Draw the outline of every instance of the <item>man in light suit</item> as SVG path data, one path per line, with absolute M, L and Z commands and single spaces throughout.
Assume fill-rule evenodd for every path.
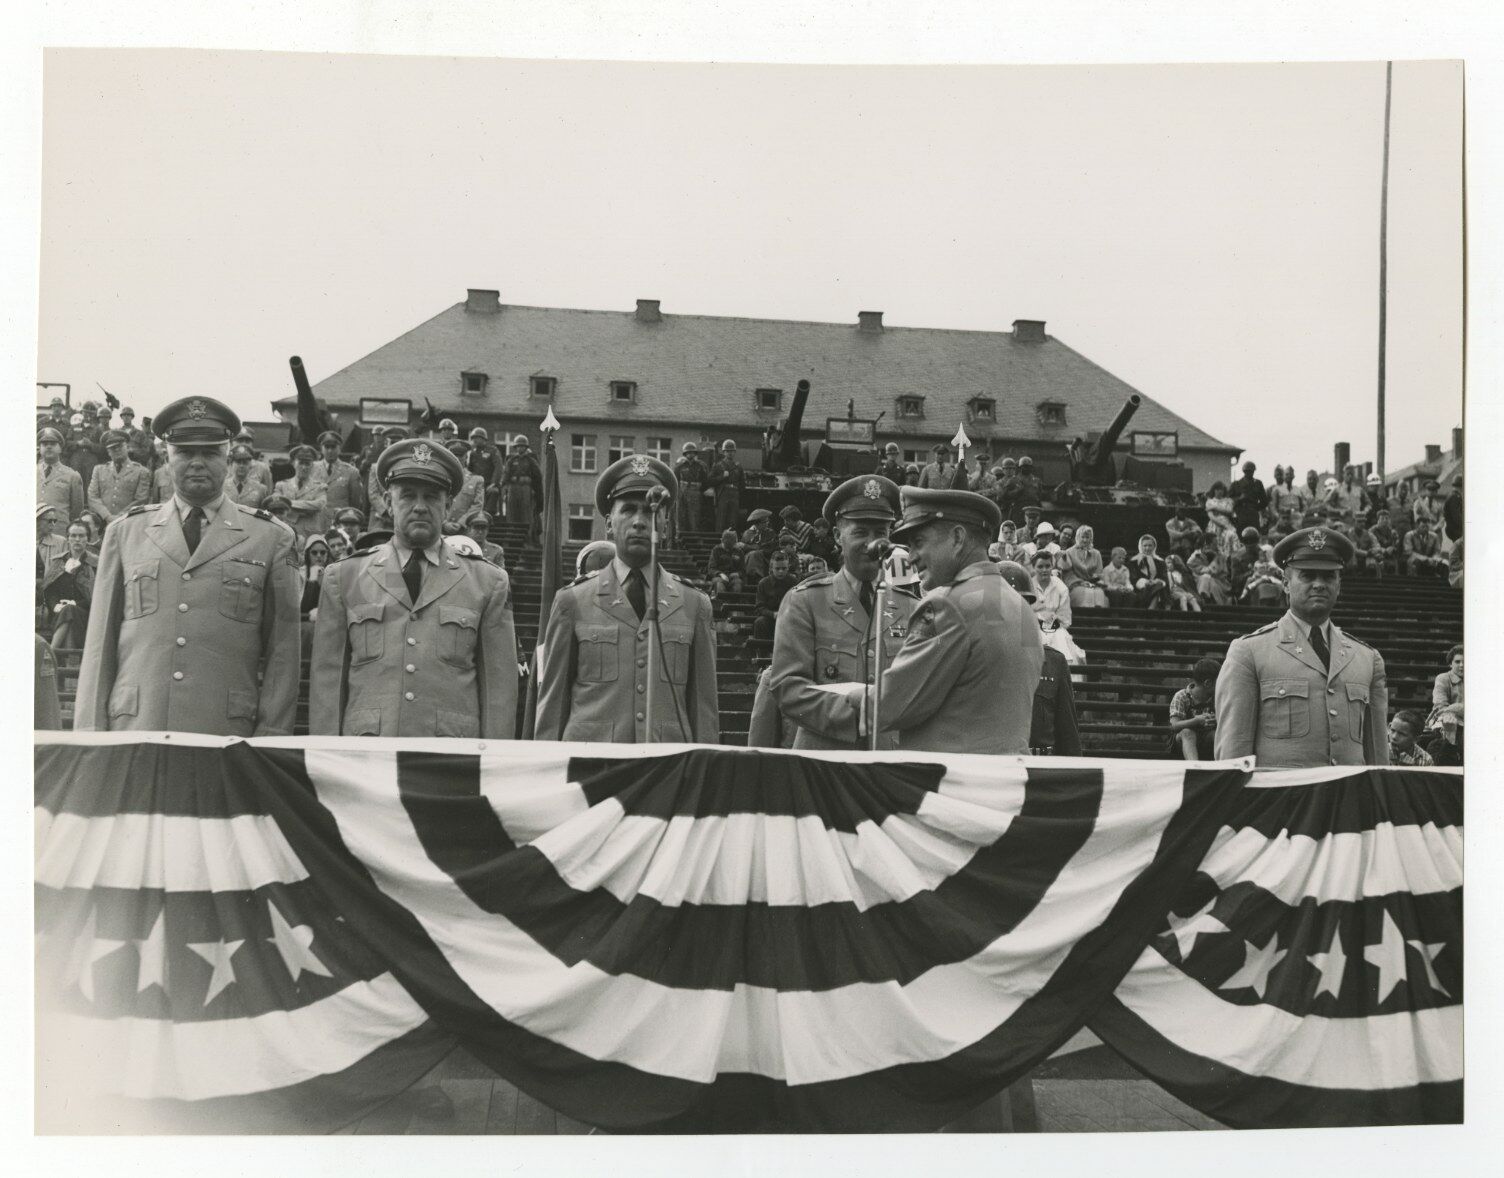
M 850 749 L 860 745 L 848 728 L 837 736 L 828 732 L 836 715 L 846 716 L 842 699 L 820 688 L 824 683 L 873 683 L 872 647 L 873 629 L 881 630 L 885 665 L 891 662 L 902 646 L 916 601 L 906 594 L 886 592 L 882 617 L 874 622 L 875 597 L 874 584 L 880 570 L 881 555 L 867 551 L 870 543 L 886 541 L 901 509 L 899 486 L 879 475 L 865 475 L 846 480 L 827 497 L 821 515 L 833 525 L 842 554 L 842 569 L 803 580 L 784 596 L 776 622 L 769 689 L 786 724 L 797 726 L 793 748 Z M 889 731 L 880 737 L 879 748 L 898 748 L 898 733 Z
M 1027 755 L 1034 699 L 1043 661 L 1043 643 L 1032 608 L 1003 580 L 999 567 L 987 558 L 987 546 L 997 533 L 1002 518 L 997 503 L 975 492 L 905 487 L 900 489 L 904 515 L 892 538 L 907 546 L 925 594 L 911 616 L 906 641 L 883 678 L 878 725 L 880 731 L 897 730 L 900 748 L 927 751 Z M 865 737 L 871 722 L 861 693 L 843 698 L 844 707 L 833 719 L 847 738 Z
M 466 475 L 458 460 L 434 440 L 411 438 L 384 449 L 375 466 L 393 523 L 392 539 L 327 566 L 323 574 L 310 671 L 310 733 L 318 735 L 514 738 L 516 723 L 518 679 L 514 622 L 508 574 L 477 555 L 462 553 L 445 544 L 441 529 L 451 499 Z
M 232 410 L 209 397 L 190 397 L 170 404 L 155 417 L 154 430 L 166 443 L 174 493 L 160 505 L 134 507 L 107 529 L 99 559 L 77 693 L 75 727 L 81 730 L 165 730 L 241 736 L 291 734 L 298 691 L 300 652 L 298 584 L 291 530 L 265 513 L 240 507 L 223 494 L 229 439 L 240 425 Z
M 1290 608 L 1279 621 L 1232 641 L 1216 685 L 1216 756 L 1220 759 L 1256 755 L 1259 767 L 1296 767 L 1388 764 L 1386 675 L 1382 655 L 1329 621 L 1340 591 L 1342 568 L 1353 559 L 1354 547 L 1341 533 L 1315 526 L 1291 534 L 1275 548 L 1274 557 L 1283 572 Z
M 617 550 L 612 562 L 584 580 L 558 591 L 547 626 L 540 662 L 536 739 L 630 743 L 669 742 L 719 743 L 720 736 L 712 606 L 707 596 L 660 568 L 656 592 L 661 642 L 654 637 L 649 611 L 654 595 L 648 586 L 649 538 L 656 510 L 670 510 L 680 488 L 673 472 L 664 462 L 640 454 L 619 460 L 604 471 L 595 486 L 596 503 Z M 650 645 L 656 672 L 650 717 L 647 704 Z M 650 491 L 666 489 L 668 502 L 663 508 L 648 500 Z
M 90 508 L 98 515 L 106 526 L 134 506 L 147 504 L 151 489 L 151 474 L 146 468 L 130 459 L 125 432 L 112 430 L 104 433 L 101 440 L 109 460 L 96 465 L 92 471 L 87 496 Z

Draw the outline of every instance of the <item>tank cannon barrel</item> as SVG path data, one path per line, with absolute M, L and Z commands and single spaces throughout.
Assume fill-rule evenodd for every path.
M 1123 431 L 1140 406 L 1142 398 L 1135 393 L 1128 397 L 1111 423 L 1089 450 L 1086 457 L 1086 464 L 1090 467 L 1098 466 L 1110 457 Z
M 800 432 L 803 416 L 810 393 L 810 381 L 802 378 L 798 383 L 788 414 L 783 421 L 767 430 L 764 438 L 763 469 L 772 472 L 784 472 L 801 461 L 801 447 Z

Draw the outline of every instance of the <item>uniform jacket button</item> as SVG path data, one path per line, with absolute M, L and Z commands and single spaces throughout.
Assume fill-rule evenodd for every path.
M 1337 711 L 1334 709 L 1329 710 L 1329 715 L 1333 717 L 1337 717 Z
M 191 580 L 191 573 L 187 572 L 181 573 L 181 579 L 185 581 Z
M 181 636 L 176 639 L 176 643 L 179 647 L 186 646 L 187 639 Z
M 416 646 L 416 639 L 412 637 L 408 637 L 406 640 L 407 645 L 412 646 Z
M 180 671 L 173 672 L 173 680 L 181 681 L 184 677 L 184 673 Z
M 643 721 L 645 718 L 644 713 L 639 712 L 635 714 L 638 721 Z
M 189 606 L 185 603 L 180 603 L 178 607 L 179 612 L 188 612 Z
M 415 696 L 413 692 L 409 691 L 404 694 L 405 700 L 410 701 L 414 700 Z
M 407 673 L 415 673 L 417 667 L 413 664 L 407 664 L 405 668 Z
M 645 685 L 640 683 L 636 685 L 636 689 L 638 693 L 645 693 Z

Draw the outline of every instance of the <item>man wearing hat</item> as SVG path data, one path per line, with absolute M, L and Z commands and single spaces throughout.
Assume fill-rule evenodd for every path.
M 247 427 L 243 427 L 235 434 L 234 445 L 247 447 L 251 453 L 250 474 L 264 484 L 270 493 L 276 482 L 269 462 L 258 453 L 253 432 Z
M 312 478 L 326 485 L 326 509 L 331 518 L 340 510 L 350 507 L 365 510 L 364 482 L 358 469 L 341 458 L 342 439 L 338 432 L 330 430 L 319 435 L 318 441 L 321 457 L 312 464 Z
M 1240 530 L 1250 527 L 1257 528 L 1269 503 L 1268 493 L 1262 481 L 1255 477 L 1256 463 L 1247 460 L 1242 467 L 1243 476 L 1232 483 L 1228 491 L 1234 505 L 1233 517 L 1235 526 Z
M 865 747 L 849 725 L 849 707 L 844 700 L 818 686 L 831 683 L 873 683 L 873 633 L 881 634 L 884 666 L 892 662 L 903 642 L 916 601 L 909 595 L 887 592 L 881 618 L 875 618 L 875 585 L 882 558 L 868 546 L 887 540 L 900 511 L 899 486 L 880 475 L 861 475 L 843 482 L 827 498 L 821 515 L 832 524 L 842 557 L 841 570 L 811 577 L 797 584 L 783 599 L 776 624 L 768 690 L 787 726 L 795 727 L 794 748 L 843 749 Z M 897 733 L 883 733 L 880 748 L 898 748 Z
M 52 531 L 59 536 L 65 534 L 67 523 L 79 516 L 86 506 L 86 497 L 83 481 L 76 470 L 62 462 L 61 455 L 64 437 L 61 431 L 49 426 L 40 430 L 37 435 L 39 456 L 37 468 L 37 483 L 36 502 L 57 508 L 51 522 Z
M 1082 754 L 1068 662 L 1061 650 L 1045 645 L 1040 676 L 1034 695 L 1029 739 L 1030 753 L 1039 756 L 1078 756 Z M 1005 560 L 997 564 L 1003 579 L 1032 608 L 1037 595 L 1035 581 L 1020 563 Z
M 933 448 L 933 461 L 926 465 L 921 473 L 919 487 L 927 489 L 947 489 L 953 485 L 955 473 L 955 464 L 950 461 L 950 449 L 943 443 L 936 443 Z
M 489 540 L 489 532 L 493 522 L 492 518 L 485 510 L 477 509 L 472 511 L 461 521 L 464 534 L 475 541 L 483 557 L 500 568 L 506 569 L 504 548 Z
M 653 596 L 648 585 L 651 534 L 656 489 L 665 487 L 671 499 L 681 493 L 675 475 L 666 463 L 642 454 L 613 462 L 596 481 L 595 498 L 617 552 L 611 562 L 590 577 L 557 592 L 547 624 L 540 657 L 536 739 L 628 743 L 719 743 L 720 735 L 712 606 L 707 596 L 660 567 L 656 595 L 661 641 L 648 621 Z M 655 674 L 651 715 L 647 706 L 647 679 L 650 665 Z
M 687 440 L 681 447 L 681 458 L 675 463 L 674 471 L 680 487 L 680 493 L 674 504 L 674 519 L 678 540 L 681 545 L 685 542 L 686 533 L 702 530 L 702 511 L 703 495 L 709 475 L 707 466 L 700 460 L 696 443 Z
M 720 531 L 736 526 L 741 494 L 745 487 L 745 472 L 737 461 L 735 441 L 726 438 L 721 444 L 719 457 L 710 468 L 707 478 L 708 485 L 713 492 L 715 508 L 715 530 Z
M 374 531 L 391 529 L 392 521 L 388 511 L 387 502 L 378 477 L 378 467 L 381 454 L 391 445 L 406 438 L 407 432 L 402 426 L 377 427 L 373 432 L 366 482 L 366 499 L 369 509 L 369 527 Z
M 288 454 L 295 468 L 293 477 L 279 481 L 273 486 L 273 493 L 286 498 L 291 506 L 289 520 L 297 533 L 301 544 L 313 535 L 321 535 L 326 529 L 326 519 L 328 488 L 314 473 L 315 452 L 311 446 L 301 444 L 293 447 Z
M 447 522 L 458 525 L 474 511 L 484 510 L 485 498 L 485 487 L 483 477 L 469 470 L 468 465 L 471 449 L 469 443 L 456 438 L 445 447 L 460 461 L 463 472 L 463 485 L 450 504 Z
M 153 437 L 148 431 L 135 425 L 135 411 L 129 405 L 120 410 L 121 423 L 120 431 L 125 434 L 127 442 L 127 451 L 131 459 L 149 471 L 154 469 L 154 456 Z
M 1043 660 L 1043 641 L 1032 609 L 1002 578 L 1000 570 L 987 556 L 987 547 L 1000 525 L 1000 511 L 993 501 L 970 491 L 902 488 L 903 518 L 891 537 L 908 548 L 925 594 L 911 616 L 906 640 L 883 677 L 879 730 L 897 730 L 901 749 L 1022 755 L 1028 752 L 1033 703 Z M 830 733 L 850 739 L 864 737 L 871 721 L 860 694 L 846 695 L 830 720 Z
M 297 701 L 300 654 L 298 576 L 293 559 L 294 533 L 265 513 L 241 507 L 224 495 L 227 450 L 239 422 L 232 410 L 214 399 L 194 396 L 171 403 L 155 417 L 155 430 L 165 442 L 174 493 L 158 506 L 135 506 L 106 530 L 98 564 L 77 693 L 75 727 L 85 731 L 156 730 L 211 733 L 230 736 L 291 735 Z
M 98 407 L 93 401 L 85 402 L 74 426 L 68 431 L 63 450 L 63 461 L 77 471 L 85 488 L 89 486 L 94 467 L 106 458 L 101 441 L 101 430 L 97 419 Z
M 381 453 L 376 467 L 394 526 L 391 538 L 325 567 L 310 663 L 310 733 L 327 735 L 488 738 L 511 739 L 515 734 L 518 683 L 516 640 L 508 574 L 477 555 L 462 552 L 445 543 L 441 530 L 452 497 L 462 486 L 465 471 L 456 457 L 433 439 L 398 441 Z
M 483 495 L 476 507 L 493 514 L 498 508 L 498 492 L 500 475 L 504 464 L 503 457 L 490 440 L 488 431 L 484 427 L 476 426 L 470 430 L 468 437 L 470 449 L 466 463 L 467 471 L 482 477 Z
M 235 443 L 229 451 L 229 468 L 225 485 L 225 494 L 241 506 L 253 508 L 262 507 L 271 493 L 271 487 L 257 478 L 252 472 L 253 453 L 250 447 L 242 443 Z
M 875 473 L 880 477 L 886 478 L 896 486 L 901 486 L 904 482 L 905 465 L 901 457 L 901 451 L 898 443 L 889 441 L 885 446 Z
M 1329 620 L 1341 588 L 1341 570 L 1353 557 L 1353 545 L 1344 537 L 1322 526 L 1296 532 L 1278 544 L 1273 557 L 1283 572 L 1290 608 L 1280 620 L 1231 642 L 1216 688 L 1216 756 L 1220 759 L 1256 755 L 1259 767 L 1298 767 L 1387 764 L 1387 691 L 1384 662 L 1377 651 L 1342 631 Z
M 538 543 L 543 483 L 541 467 L 531 453 L 527 437 L 518 437 L 512 442 L 510 455 L 503 468 L 501 477 L 504 515 L 509 524 L 527 528 L 527 543 Z
M 1030 456 L 1026 455 L 1018 460 L 1016 482 L 1013 495 L 1014 511 L 1023 511 L 1027 518 L 1027 510 L 1030 506 L 1037 508 L 1042 505 L 1043 487 L 1034 469 L 1034 459 Z
M 87 496 L 89 506 L 106 526 L 134 506 L 147 504 L 151 490 L 151 474 L 147 469 L 129 458 L 127 440 L 123 431 L 109 430 L 101 437 L 109 460 L 95 466 L 91 475 Z

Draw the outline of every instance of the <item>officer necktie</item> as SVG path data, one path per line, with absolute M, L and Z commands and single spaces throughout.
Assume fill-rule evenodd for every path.
M 640 621 L 645 616 L 646 604 L 645 579 L 640 569 L 632 569 L 629 573 L 626 585 L 626 594 Z
M 404 570 L 403 577 L 412 603 L 416 604 L 420 594 L 423 575 L 423 566 L 426 562 L 422 553 L 414 551 L 410 556 Z
M 204 513 L 201 507 L 193 506 L 183 524 L 183 531 L 189 554 L 191 556 L 199 544 L 201 537 L 201 528 L 204 517 Z
M 1330 650 L 1323 631 L 1323 626 L 1313 624 L 1310 631 L 1311 643 L 1324 668 L 1330 671 Z
M 860 583 L 859 598 L 869 617 L 873 615 L 875 604 L 875 591 L 871 582 L 864 581 Z

